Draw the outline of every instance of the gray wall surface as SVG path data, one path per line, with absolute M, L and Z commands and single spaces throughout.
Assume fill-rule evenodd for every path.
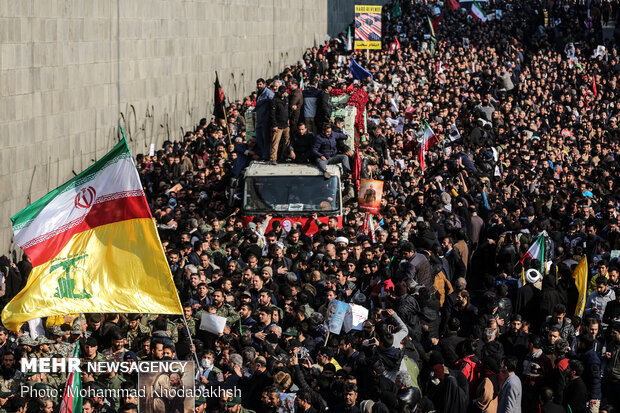
M 210 117 L 216 69 L 228 99 L 242 98 L 253 90 L 257 78 L 270 76 L 300 59 L 306 48 L 323 42 L 326 33 L 336 34 L 352 21 L 355 0 L 0 0 L 0 194 L 0 255 L 14 251 L 9 217 L 84 169 L 108 151 L 117 142 L 118 123 L 123 126 L 133 154 L 148 152 L 150 142 L 160 147 L 165 139 L 178 139 L 186 129 L 193 128 L 201 117 Z

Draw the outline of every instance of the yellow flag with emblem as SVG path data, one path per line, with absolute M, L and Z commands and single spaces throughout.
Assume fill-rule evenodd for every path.
M 2 312 L 2 322 L 9 330 L 18 331 L 22 324 L 32 319 L 74 313 L 119 313 L 123 312 L 169 314 L 182 314 L 182 309 L 165 255 L 136 169 L 124 138 L 106 155 L 83 172 L 18 213 L 11 218 L 16 242 L 28 256 L 33 267 L 25 288 L 10 301 Z

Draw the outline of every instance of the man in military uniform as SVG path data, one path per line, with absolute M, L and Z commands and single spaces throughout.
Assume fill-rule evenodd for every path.
M 51 371 L 53 372 L 47 373 L 47 383 L 54 388 L 61 390 L 61 394 L 65 386 L 67 381 L 67 372 L 55 371 L 57 372 Z M 67 357 L 59 353 L 52 354 L 52 358 L 59 359 Z M 71 354 L 69 357 L 73 355 Z
M 50 339 L 54 341 L 54 344 L 49 345 L 50 353 L 55 354 L 59 354 L 63 357 L 69 357 L 73 354 L 74 346 L 64 341 L 64 337 L 66 334 L 66 332 L 62 330 L 60 326 L 54 325 L 49 328 Z
M 199 325 L 200 321 L 201 320 L 196 320 L 193 316 L 192 307 L 188 304 L 183 306 L 184 316 L 191 335 L 195 337 L 196 331 L 196 326 L 197 322 Z M 185 323 L 180 323 L 178 328 L 183 328 L 185 327 Z
M 84 353 L 81 358 L 82 362 L 101 362 L 106 361 L 105 357 L 97 350 L 99 346 L 97 340 L 93 337 L 89 337 L 85 342 L 84 349 Z M 99 379 L 100 374 L 94 374 L 95 381 Z
M 203 413 L 206 411 L 207 405 L 207 401 L 205 397 L 201 395 L 202 396 L 197 397 L 195 401 L 195 413 Z M 0 413 L 2 413 L 1 410 Z
M 122 388 L 122 384 L 126 381 L 123 377 L 112 370 L 108 364 L 108 367 L 104 373 L 102 373 L 98 381 L 100 383 L 107 389 L 119 390 Z M 120 401 L 120 397 L 109 398 L 111 404 L 115 410 L 119 410 L 121 399 Z
M 141 319 L 142 318 L 140 314 L 130 314 L 128 317 L 129 322 L 123 333 L 125 335 L 127 343 L 127 347 L 131 350 L 135 352 L 139 351 L 139 347 L 141 343 L 145 338 L 150 336 L 150 329 L 146 325 L 142 324 Z
M 32 352 L 35 345 L 35 341 L 31 339 L 31 338 L 28 332 L 27 332 L 20 336 L 18 340 L 18 345 L 23 347 L 24 355 L 24 356 L 29 357 Z
M 40 373 L 30 372 L 26 374 L 26 380 L 23 384 L 29 388 L 38 390 L 43 391 L 47 394 L 51 394 L 54 387 L 47 382 L 47 377 L 46 373 Z M 57 403 L 57 398 L 55 398 L 53 403 Z
M 239 316 L 232 306 L 225 302 L 225 296 L 223 291 L 219 289 L 216 289 L 213 294 L 213 305 L 216 309 L 216 314 L 227 319 L 228 323 L 232 325 L 239 321 Z
M 123 357 L 127 350 L 125 347 L 125 339 L 118 330 L 111 334 L 111 347 L 104 350 L 102 354 L 107 360 L 119 362 L 123 360 Z
M 101 384 L 96 381 L 89 383 L 88 387 L 92 389 L 95 395 L 91 398 L 93 406 L 93 411 L 99 413 L 115 413 L 115 411 L 112 407 L 110 402 L 106 398 L 101 396 L 101 392 L 105 390 Z
M 33 357 L 38 358 L 44 358 L 49 357 L 50 351 L 50 345 L 57 343 L 53 340 L 51 340 L 44 336 L 40 334 L 35 340 L 35 344 L 34 351 L 32 354 Z
M 106 361 L 102 354 L 98 351 L 99 345 L 97 341 L 94 337 L 90 337 L 85 341 L 84 350 L 84 355 L 81 357 L 82 361 L 93 362 Z
M 81 347 L 83 347 L 83 343 L 85 339 L 89 337 L 90 333 L 89 331 L 85 331 L 83 322 L 85 322 L 85 319 L 79 316 L 74 322 L 70 330 L 69 340 L 69 344 L 73 346 L 77 343 Z
M 256 413 L 252 410 L 250 410 L 243 407 L 242 404 L 241 398 L 236 396 L 234 397 L 229 397 L 225 403 L 226 407 L 226 412 L 231 413 Z

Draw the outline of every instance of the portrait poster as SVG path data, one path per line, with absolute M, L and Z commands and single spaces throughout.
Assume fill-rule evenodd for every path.
M 330 332 L 334 334 L 340 334 L 349 305 L 347 303 L 334 299 L 330 301 L 328 306 L 326 320 L 326 329 Z
M 278 395 L 280 400 L 280 404 L 278 408 L 278 413 L 295 413 L 295 403 L 296 393 L 279 393 Z
M 359 195 L 358 201 L 359 205 L 359 211 L 372 213 L 375 214 L 379 212 L 383 193 L 383 181 L 366 179 L 361 179 Z
M 160 361 L 143 361 L 139 363 L 150 363 L 149 368 L 139 369 L 138 379 L 139 405 L 139 413 L 193 413 L 195 408 L 195 401 L 194 362 L 190 361 L 170 360 Z

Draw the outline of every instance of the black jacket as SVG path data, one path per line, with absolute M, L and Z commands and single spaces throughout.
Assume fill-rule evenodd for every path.
M 544 405 L 541 406 L 541 413 L 565 413 L 566 411 L 563 406 L 560 405 L 552 402 L 549 402 Z
M 300 135 L 299 133 L 295 133 L 292 142 L 292 149 L 294 150 L 296 157 L 295 161 L 298 163 L 307 163 L 312 157 L 312 147 L 315 139 L 313 133 L 308 132 L 304 135 Z
M 421 310 L 415 297 L 409 294 L 406 294 L 397 298 L 394 303 L 394 310 L 401 319 L 408 327 L 409 333 L 416 341 L 419 341 L 421 334 L 421 325 L 419 315 Z
M 250 409 L 257 411 L 261 406 L 260 398 L 261 398 L 262 391 L 273 383 L 273 377 L 266 371 L 262 373 L 255 374 L 248 379 L 242 379 L 239 383 L 242 393 L 243 405 Z
M 313 389 L 313 387 L 309 385 L 299 365 L 294 365 L 292 375 L 293 380 L 298 387 L 309 392 L 311 399 L 311 404 L 316 407 L 318 411 L 325 411 L 327 407 L 327 403 L 319 393 Z
M 568 405 L 570 406 L 572 413 L 586 413 L 586 404 L 588 401 L 587 397 L 588 391 L 585 383 L 581 377 L 578 378 L 570 381 L 564 391 L 563 400 L 563 405 L 566 409 Z
M 541 291 L 529 283 L 519 289 L 517 295 L 515 305 L 515 313 L 522 315 L 523 318 L 533 324 L 535 330 L 539 325 L 540 318 L 538 314 L 540 303 Z
M 455 280 L 461 277 L 465 277 L 466 273 L 466 269 L 460 254 L 456 249 L 452 249 L 448 254 L 444 256 L 448 264 L 449 278 L 451 280 Z
M 317 101 L 317 108 L 315 118 L 315 122 L 318 130 L 322 130 L 323 123 L 329 123 L 331 118 L 332 108 L 331 98 L 327 92 L 321 91 Z
M 459 358 L 456 352 L 456 349 L 459 343 L 463 342 L 466 339 L 464 338 L 452 333 L 449 333 L 441 339 L 440 338 L 439 345 L 445 362 L 449 367 L 453 367 L 456 362 Z
M 508 331 L 500 336 L 498 341 L 502 344 L 506 354 L 515 355 L 521 361 L 523 360 L 527 352 L 527 348 L 528 340 L 527 334 L 520 330 L 516 333 L 511 332 L 513 331 Z
M 272 126 L 276 126 L 281 129 L 288 127 L 288 121 L 289 117 L 288 110 L 288 98 L 286 95 L 280 96 L 276 94 L 271 102 L 270 118 Z

